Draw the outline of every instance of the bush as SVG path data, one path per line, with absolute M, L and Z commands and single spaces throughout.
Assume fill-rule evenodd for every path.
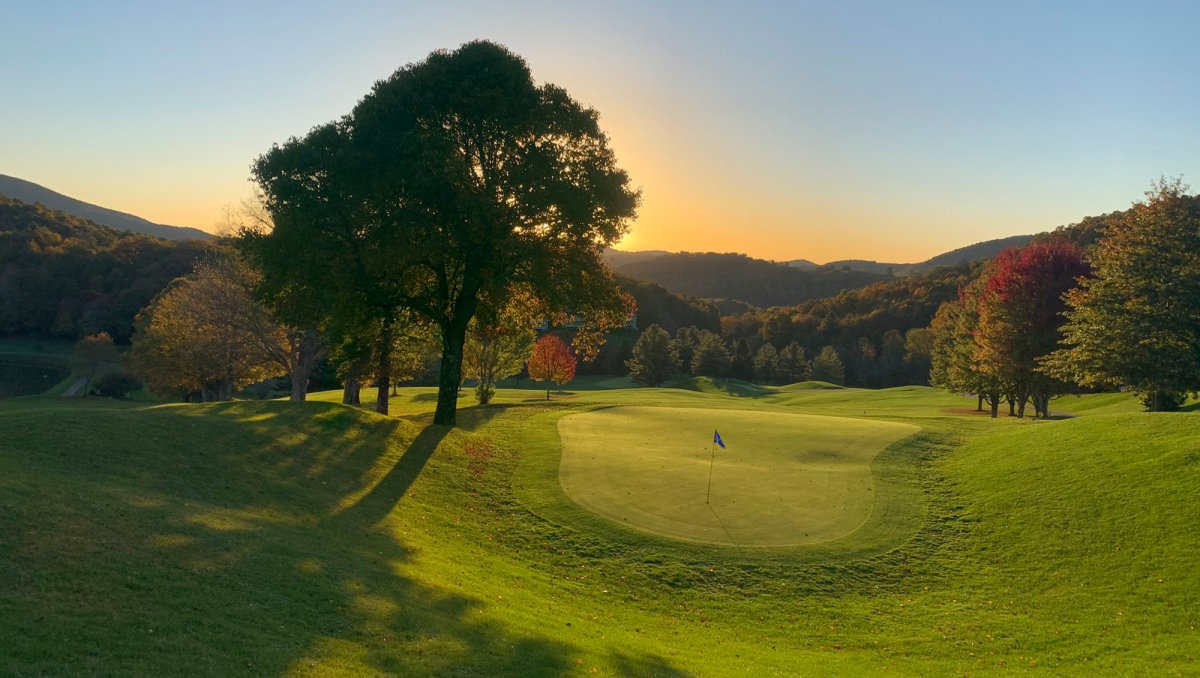
M 94 383 L 91 390 L 92 394 L 108 398 L 125 399 L 129 393 L 142 389 L 142 384 L 134 378 L 121 373 L 111 373 L 100 378 Z

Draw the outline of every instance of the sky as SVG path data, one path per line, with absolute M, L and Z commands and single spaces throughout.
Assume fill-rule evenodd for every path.
M 73 197 L 164 223 L 217 230 L 224 207 L 250 197 L 249 164 L 272 145 L 347 113 L 376 81 L 432 52 L 479 38 L 501 42 L 527 60 L 538 82 L 553 82 L 598 112 L 619 161 L 643 193 L 643 207 L 619 248 L 741 252 L 767 259 L 916 261 L 981 240 L 1043 231 L 1093 215 L 1129 207 L 1160 175 L 1180 176 L 1200 189 L 1200 138 L 1195 123 L 1200 104 L 1200 2 L 1144 2 L 622 2 L 160 2 L 0 0 L 6 29 L 0 52 L 0 170 Z

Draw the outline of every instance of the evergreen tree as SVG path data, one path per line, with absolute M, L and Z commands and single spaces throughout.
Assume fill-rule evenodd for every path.
M 784 384 L 805 381 L 811 379 L 811 364 L 807 361 L 804 349 L 799 343 L 792 341 L 778 354 L 778 368 L 779 378 Z
M 754 380 L 754 360 L 755 354 L 751 349 L 749 343 L 746 339 L 741 339 L 733 342 L 733 348 L 728 376 L 739 379 L 750 381 Z
M 644 386 L 659 386 L 678 372 L 678 362 L 672 348 L 668 333 L 657 324 L 652 324 L 643 332 L 634 346 L 632 359 L 625 361 L 634 382 Z
M 833 346 L 825 346 L 814 360 L 812 366 L 812 379 L 839 385 L 843 385 L 845 381 L 845 371 L 843 363 Z
M 687 374 L 693 374 L 692 364 L 694 351 L 699 346 L 700 330 L 693 326 L 686 326 L 678 329 L 671 345 L 678 361 L 680 371 Z
M 693 374 L 699 376 L 722 377 L 728 374 L 732 362 L 732 358 L 728 349 L 720 336 L 712 332 L 702 330 L 699 334 L 699 342 L 694 352 L 692 364 Z
M 1187 187 L 1178 180 L 1159 180 L 1144 201 L 1108 225 L 1108 230 L 1091 259 L 1095 275 L 1067 293 L 1063 347 L 1044 361 L 1044 369 L 1052 375 L 1087 386 L 1124 386 L 1137 391 L 1150 411 L 1165 410 L 1182 402 L 1182 393 L 1200 391 L 1200 196 L 1186 196 Z
M 779 354 L 773 345 L 769 343 L 765 343 L 759 349 L 754 358 L 754 369 L 755 379 L 758 383 L 767 384 L 773 384 L 777 382 L 779 374 L 778 364 Z

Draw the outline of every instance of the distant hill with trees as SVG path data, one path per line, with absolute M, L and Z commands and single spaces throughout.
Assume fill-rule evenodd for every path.
M 35 183 L 9 176 L 0 174 L 0 196 L 31 204 L 39 203 L 52 210 L 56 210 L 118 230 L 125 230 L 171 240 L 186 240 L 190 239 L 207 240 L 212 239 L 214 235 L 195 228 L 158 224 L 134 215 L 91 204 L 56 192 Z
M 872 273 L 823 268 L 813 271 L 807 271 L 735 253 L 694 253 L 682 252 L 624 264 L 618 270 L 626 276 L 656 283 L 673 292 L 704 298 L 737 300 L 758 307 L 765 307 L 795 304 L 809 299 L 835 295 L 844 290 L 857 288 L 884 280 L 888 276 Z
M 0 196 L 0 335 L 28 334 L 75 339 L 105 331 L 117 342 L 129 341 L 135 316 L 172 280 L 191 271 L 194 261 L 216 241 L 172 241 L 125 231 L 118 231 L 72 215 Z

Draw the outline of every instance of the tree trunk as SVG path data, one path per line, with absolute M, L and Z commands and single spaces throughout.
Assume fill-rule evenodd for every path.
M 361 404 L 360 395 L 361 385 L 357 375 L 351 375 L 346 378 L 344 385 L 342 402 L 347 405 L 360 406 Z
M 1015 416 L 1015 398 L 1011 397 L 1007 398 L 1007 402 L 1009 410 L 1009 416 Z
M 290 402 L 302 402 L 306 401 L 308 373 L 302 373 L 300 368 L 296 368 L 291 375 L 291 385 Z
M 546 395 L 546 399 L 549 400 L 551 399 L 551 389 L 549 385 L 547 386 Z
M 1026 405 L 1029 398 L 1028 393 L 1025 389 L 1018 389 L 1016 394 L 1017 406 L 1017 418 L 1024 418 Z
M 989 394 L 988 401 L 990 405 L 990 414 L 991 418 L 998 418 L 998 411 L 1000 400 L 1000 393 L 993 393 Z
M 392 322 L 390 318 L 383 321 L 379 340 L 377 374 L 378 385 L 375 411 L 380 414 L 389 415 L 389 400 L 390 365 L 392 337 Z
M 220 383 L 217 395 L 217 401 L 231 401 L 233 398 L 233 381 L 231 377 L 223 380 Z
M 455 426 L 457 401 L 462 380 L 462 362 L 468 318 L 460 322 L 453 322 L 443 328 L 443 351 L 440 364 L 438 386 L 438 398 L 433 423 L 439 425 Z
M 293 358 L 293 365 L 290 371 L 292 383 L 290 400 L 294 402 L 304 402 L 306 398 L 309 379 L 317 363 L 327 353 L 327 348 L 321 335 L 315 330 L 310 329 L 304 331 L 296 341 Z
M 981 393 L 977 395 L 977 411 L 981 412 L 984 411 L 984 395 Z

